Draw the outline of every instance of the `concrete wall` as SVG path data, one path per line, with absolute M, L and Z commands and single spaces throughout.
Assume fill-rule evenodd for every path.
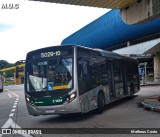
M 154 81 L 156 82 L 160 82 L 160 55 L 155 55 L 154 58 Z
M 130 6 L 125 9 L 121 10 L 121 16 L 124 22 L 128 24 L 141 24 L 152 20 L 156 18 L 160 17 L 160 0 L 139 0 L 139 2 L 137 2 Z

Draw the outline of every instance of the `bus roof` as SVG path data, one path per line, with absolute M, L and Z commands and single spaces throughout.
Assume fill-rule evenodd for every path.
M 117 54 L 117 53 L 106 50 L 95 48 L 91 48 L 79 45 L 67 44 L 63 44 L 65 45 L 60 45 L 47 47 L 35 50 L 28 52 L 28 54 L 31 54 L 38 51 L 45 50 L 49 48 L 60 47 L 58 48 L 68 47 L 66 46 L 70 47 L 73 46 L 74 47 L 78 47 L 94 51 L 98 52 L 101 56 L 110 57 L 108 58 L 122 59 L 131 60 L 135 60 L 136 62 L 136 59 L 134 58 L 124 56 Z
M 99 52 L 100 55 L 103 56 L 111 58 L 120 59 L 132 60 L 137 61 L 137 59 L 129 57 L 123 56 L 114 52 L 106 50 L 95 48 L 90 48 L 83 46 L 77 45 L 73 45 L 71 46 L 75 46 L 87 49 Z M 68 44 L 67 46 L 69 46 Z

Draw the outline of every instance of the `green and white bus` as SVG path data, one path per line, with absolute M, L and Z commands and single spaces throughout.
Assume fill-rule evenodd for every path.
M 109 51 L 98 49 L 93 49 L 75 45 L 63 45 L 59 46 L 56 46 L 39 49 L 28 53 L 26 58 L 25 71 L 25 95 L 26 103 L 28 110 L 29 114 L 35 116 L 42 115 L 57 114 L 80 113 L 85 113 L 96 109 L 98 113 L 102 113 L 104 105 L 126 97 L 132 96 L 140 89 L 139 84 L 138 65 L 136 60 L 128 57 L 125 57 Z

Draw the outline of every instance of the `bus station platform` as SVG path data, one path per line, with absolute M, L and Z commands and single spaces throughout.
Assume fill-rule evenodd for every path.
M 148 110 L 157 111 L 155 112 L 160 112 L 160 96 L 152 96 L 143 100 L 139 103 L 139 106 L 144 108 Z
M 138 103 L 139 108 L 140 107 L 143 107 L 145 109 L 154 111 L 159 112 L 160 112 L 160 96 L 158 95 L 153 95 L 155 96 L 151 96 L 149 97 L 144 99 Z M 153 86 L 160 85 L 160 82 L 148 82 L 147 84 L 143 84 L 140 86 Z

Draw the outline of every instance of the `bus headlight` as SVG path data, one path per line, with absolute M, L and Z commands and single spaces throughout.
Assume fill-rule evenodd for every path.
M 30 100 L 28 97 L 27 98 L 26 96 L 26 100 L 29 104 Z
M 74 93 L 70 95 L 70 99 L 77 97 L 76 96 L 76 94 Z
M 64 104 L 67 103 L 71 102 L 72 101 L 76 98 L 77 94 L 77 92 L 75 92 L 73 93 L 67 97 L 64 103 Z

